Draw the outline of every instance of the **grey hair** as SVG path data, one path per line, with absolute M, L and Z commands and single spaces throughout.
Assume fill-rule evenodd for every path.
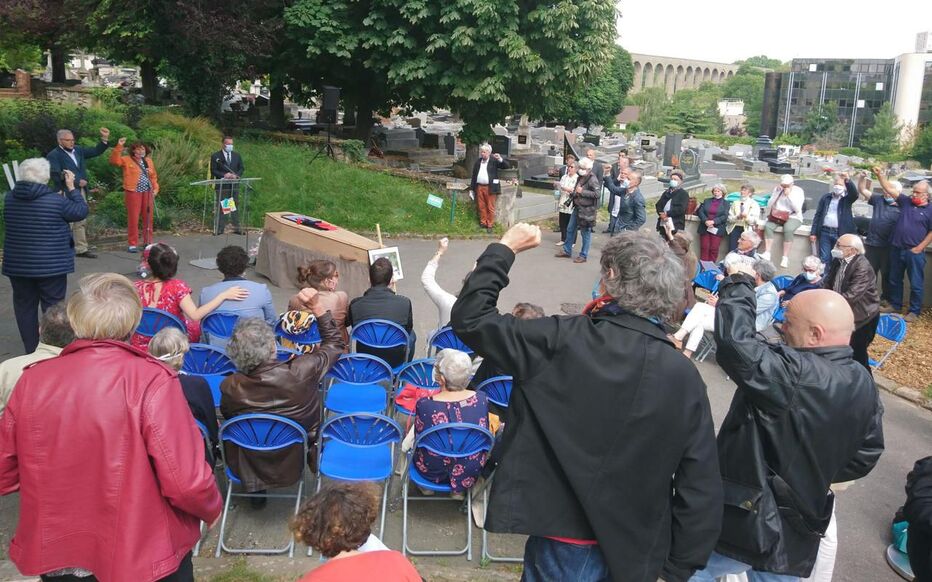
M 73 138 L 73 133 L 71 130 L 65 129 L 59 129 L 56 133 L 56 138 L 60 140 L 61 139 L 67 135 L 71 135 Z
M 173 327 L 166 327 L 155 334 L 148 345 L 148 349 L 149 353 L 175 370 L 180 370 L 182 366 L 185 354 L 189 351 L 190 347 L 189 341 L 185 333 L 178 329 Z
M 235 327 L 231 338 L 226 347 L 227 354 L 236 366 L 238 370 L 247 375 L 253 372 L 258 366 L 274 359 L 276 355 L 276 344 L 274 332 L 266 322 L 258 318 L 240 318 Z
M 40 341 L 45 344 L 62 348 L 68 345 L 76 338 L 67 315 L 66 302 L 60 302 L 48 308 L 43 314 L 39 325 L 40 331 Z
M 925 193 L 929 194 L 930 192 L 930 185 L 929 181 L 925 180 L 923 180 L 918 182 L 913 186 L 924 186 Z
M 636 177 L 639 185 L 643 179 L 643 172 L 639 170 L 633 169 L 632 168 L 629 172 L 628 176 L 629 180 L 630 180 Z
M 746 229 L 742 232 L 741 237 L 746 237 L 754 243 L 754 247 L 757 248 L 760 244 L 761 240 L 759 235 L 753 230 Z
M 767 282 L 771 281 L 776 276 L 776 269 L 774 265 L 771 261 L 764 259 L 760 259 L 754 264 L 753 269 L 760 277 L 762 281 Z
M 748 194 L 752 194 L 756 191 L 755 190 L 754 186 L 749 183 L 744 183 L 746 184 L 742 184 L 739 190 L 746 190 L 750 193 Z
M 865 254 L 866 250 L 863 241 L 860 236 L 853 234 L 849 237 L 845 239 L 851 242 L 850 246 L 856 250 L 858 254 Z
M 492 151 L 492 147 L 489 143 L 485 143 L 479 146 L 479 152 L 484 151 L 491 153 Z
M 446 390 L 451 391 L 459 391 L 463 390 L 467 387 L 472 376 L 472 360 L 467 354 L 461 351 L 447 348 L 440 351 L 435 358 L 434 368 L 438 376 L 443 377 L 446 383 Z
M 815 269 L 817 273 L 821 275 L 824 271 L 824 265 L 821 260 L 818 256 L 811 255 L 806 257 L 802 262 L 803 268 Z
M 50 179 L 50 163 L 44 158 L 29 158 L 19 164 L 19 179 L 22 181 L 40 184 L 46 184 Z
M 653 231 L 627 231 L 610 239 L 603 248 L 600 260 L 602 278 L 607 292 L 618 302 L 619 307 L 641 317 L 657 317 L 670 320 L 679 314 L 684 298 L 684 284 L 685 274 L 682 262 L 662 240 Z
M 588 170 L 592 169 L 593 165 L 593 160 L 585 157 L 578 161 L 578 165 L 579 169 Z
M 724 197 L 728 193 L 727 188 L 724 183 L 717 183 L 712 186 L 710 192 L 715 192 L 713 191 L 717 189 L 721 191 Z

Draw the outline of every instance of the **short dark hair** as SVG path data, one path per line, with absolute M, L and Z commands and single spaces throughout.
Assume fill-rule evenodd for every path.
M 545 313 L 542 307 L 534 304 L 523 302 L 519 302 L 514 307 L 511 314 L 518 319 L 527 320 L 545 317 Z
M 223 247 L 216 256 L 216 262 L 218 269 L 224 276 L 229 277 L 241 276 L 245 272 L 249 259 L 248 255 L 242 247 L 234 245 Z
M 681 180 L 685 179 L 685 175 L 683 171 L 678 169 L 677 170 L 673 170 L 671 173 L 671 177 L 676 176 L 678 176 Z
M 229 139 L 229 140 L 233 140 L 234 139 L 233 136 L 229 135 L 224 135 L 221 141 L 224 142 Z
M 60 302 L 48 308 L 43 314 L 40 323 L 40 341 L 45 344 L 62 348 L 68 345 L 76 338 L 67 315 L 66 302 Z
M 385 285 L 386 286 L 390 284 L 393 274 L 393 267 L 391 262 L 385 257 L 382 257 L 375 260 L 369 267 L 369 276 L 371 286 Z
M 364 543 L 371 533 L 371 526 L 378 514 L 379 498 L 377 486 L 371 482 L 333 482 L 326 485 L 303 505 L 298 514 L 291 522 L 291 529 L 296 539 L 308 546 L 319 551 L 325 558 L 332 558 L 344 551 L 356 550 Z
M 128 152 L 132 155 L 136 149 L 141 148 L 145 149 L 145 155 L 148 156 L 151 154 L 151 149 L 148 145 L 141 141 L 135 141 L 129 145 Z
M 166 244 L 162 243 L 156 243 L 150 247 L 148 251 L 147 262 L 150 268 L 152 275 L 162 281 L 166 281 L 173 278 L 177 274 L 177 270 L 179 257 L 175 250 Z

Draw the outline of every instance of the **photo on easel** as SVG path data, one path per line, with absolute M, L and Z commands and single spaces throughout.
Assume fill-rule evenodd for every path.
M 380 258 L 387 258 L 391 263 L 393 267 L 393 278 L 395 281 L 399 281 L 403 279 L 403 274 L 402 265 L 400 257 L 400 253 L 398 247 L 386 247 L 368 251 L 370 265 L 374 263 L 374 261 Z

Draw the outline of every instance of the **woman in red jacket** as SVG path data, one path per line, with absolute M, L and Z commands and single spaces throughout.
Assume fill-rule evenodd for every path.
M 200 521 L 213 525 L 221 513 L 221 498 L 210 466 L 206 462 L 203 442 L 189 410 L 175 372 L 150 355 L 125 343 L 141 319 L 141 301 L 129 280 L 119 274 L 90 274 L 79 281 L 80 289 L 68 300 L 67 313 L 77 338 L 60 355 L 26 369 L 0 418 L 0 496 L 20 491 L 20 518 L 8 554 L 24 575 L 40 575 L 47 581 L 80 579 L 84 581 L 117 582 L 194 581 L 190 552 L 200 537 Z
M 113 150 L 110 156 L 110 164 L 122 168 L 123 178 L 124 199 L 127 210 L 128 232 L 128 252 L 133 253 L 138 252 L 138 228 L 141 212 L 143 223 L 143 246 L 149 244 L 153 237 L 153 222 L 154 198 L 159 192 L 158 177 L 154 164 L 150 157 L 151 151 L 143 142 L 135 142 L 129 146 L 130 155 L 122 156 L 126 137 L 118 139 L 118 144 Z

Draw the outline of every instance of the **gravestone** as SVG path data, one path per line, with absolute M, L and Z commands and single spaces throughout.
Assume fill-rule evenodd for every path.
M 456 138 L 451 134 L 453 133 L 449 133 L 443 137 L 443 141 L 444 147 L 448 155 L 455 156 Z
M 491 144 L 493 153 L 497 153 L 506 158 L 511 155 L 511 137 L 507 135 L 494 135 Z
M 427 149 L 438 149 L 440 142 L 440 136 L 435 133 L 426 133 L 423 137 L 422 143 L 421 147 Z

